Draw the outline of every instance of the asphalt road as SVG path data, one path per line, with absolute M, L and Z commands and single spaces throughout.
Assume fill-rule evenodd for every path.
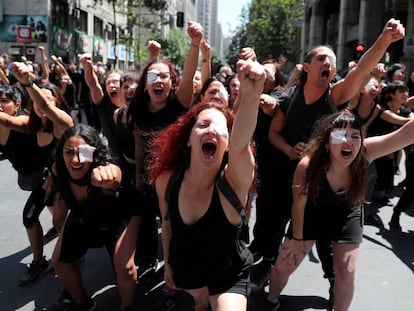
M 383 226 L 365 225 L 364 240 L 361 245 L 357 268 L 356 289 L 351 310 L 356 311 L 376 310 L 381 311 L 401 311 L 414 310 L 414 300 L 413 296 L 414 282 L 414 209 L 409 210 L 409 215 L 403 215 L 401 221 L 403 233 L 389 232 L 388 223 L 392 210 L 391 205 L 379 208 L 378 214 L 383 222 Z M 18 287 L 18 279 L 24 271 L 25 265 L 31 261 L 31 253 L 24 228 L 21 219 L 22 209 L 28 194 L 17 187 L 17 176 L 6 159 L 0 162 L 0 227 L 2 231 L 0 238 L 0 311 L 19 310 L 41 310 L 55 301 L 61 289 L 61 285 L 52 270 L 35 283 L 22 287 Z M 291 278 L 281 297 L 281 311 L 312 310 L 326 310 L 329 284 L 322 276 L 322 271 L 315 251 L 311 253 Z M 119 299 L 115 284 L 114 274 L 111 268 L 109 257 L 103 248 L 89 251 L 81 267 L 86 289 L 94 298 L 100 311 L 119 310 Z M 138 285 L 136 301 L 134 310 L 155 310 L 154 305 L 160 301 L 160 289 L 148 291 L 162 279 L 160 277 L 151 284 Z M 248 310 L 266 311 L 271 309 L 266 303 L 264 291 L 249 296 Z M 180 294 L 177 306 L 172 310 L 191 310 L 191 302 L 185 294 Z M 41 216 L 41 222 L 46 232 L 51 226 L 51 216 L 46 209 Z M 45 243 L 45 254 L 49 260 L 54 246 L 55 240 Z M 396 184 L 404 177 L 404 173 L 396 178 Z M 395 204 L 399 197 L 394 197 L 391 201 Z M 254 210 L 251 221 L 254 222 Z

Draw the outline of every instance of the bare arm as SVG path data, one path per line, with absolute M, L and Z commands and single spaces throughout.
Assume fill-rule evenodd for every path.
M 84 54 L 79 56 L 79 61 L 83 64 L 85 80 L 89 88 L 92 101 L 95 105 L 99 105 L 102 101 L 104 94 L 103 90 L 99 82 L 99 80 L 95 71 L 93 67 L 92 60 L 92 56 L 89 54 Z
M 12 116 L 2 111 L 0 111 L 0 128 L 2 127 L 11 129 L 17 131 L 21 132 L 28 133 L 29 131 L 28 127 L 29 117 L 25 115 L 17 116 Z
M 33 101 L 33 104 L 38 106 L 48 118 L 53 122 L 54 128 L 54 133 L 57 138 L 60 138 L 64 131 L 68 128 L 74 125 L 72 117 L 63 110 L 57 107 L 54 102 L 50 101 L 43 93 L 39 87 L 35 83 L 30 87 L 26 87 L 27 92 L 28 90 L 29 95 Z M 29 73 L 27 67 L 24 63 L 15 62 L 13 65 L 13 72 L 16 78 L 24 85 L 28 85 Z
M 366 157 L 367 161 L 371 162 L 378 158 L 394 152 L 414 143 L 414 119 L 410 119 L 410 121 L 406 123 L 400 128 L 390 133 L 383 135 L 370 137 L 365 139 L 366 150 Z
M 164 260 L 165 264 L 164 278 L 166 285 L 170 288 L 175 289 L 176 287 L 175 283 L 173 279 L 173 273 L 170 265 L 169 264 L 169 245 L 170 247 L 172 233 L 170 220 L 168 216 L 168 203 L 165 198 L 167 185 L 171 176 L 171 172 L 165 172 L 158 177 L 155 185 L 158 198 L 160 211 L 161 215 L 162 225 L 162 236 L 161 234 Z
M 121 182 L 122 177 L 122 173 L 120 167 L 111 163 L 107 163 L 109 164 L 98 166 L 92 170 L 91 179 L 91 184 L 96 187 L 98 187 L 102 189 L 104 193 L 111 194 L 118 188 Z
M 183 76 L 180 82 L 179 87 L 177 93 L 177 98 L 182 105 L 187 108 L 191 106 L 193 95 L 193 79 L 195 72 L 197 68 L 199 52 L 199 48 L 203 33 L 203 27 L 198 23 L 189 21 L 188 24 L 187 32 L 191 40 L 190 48 L 184 64 L 183 72 Z
M 374 43 L 361 58 L 357 65 L 348 73 L 346 77 L 333 86 L 332 95 L 337 105 L 343 104 L 349 100 L 359 92 L 361 84 L 371 70 L 380 60 L 391 43 L 401 40 L 405 35 L 405 30 L 402 24 L 398 20 L 390 19 L 386 24 L 381 34 Z
M 210 54 L 211 52 L 211 48 L 209 44 L 205 41 L 203 39 L 200 43 L 200 49 L 202 57 L 201 79 L 202 86 L 204 84 L 211 75 L 211 58 Z
M 38 49 L 41 55 L 41 64 L 42 72 L 41 79 L 47 81 L 48 81 L 49 77 L 50 71 L 48 64 L 47 58 L 45 54 L 44 47 L 42 46 L 38 46 Z
M 229 183 L 235 190 L 241 202 L 247 202 L 247 196 L 253 179 L 255 162 L 251 148 L 250 143 L 252 137 L 257 123 L 258 105 L 260 96 L 263 90 L 263 86 L 265 78 L 265 74 L 264 67 L 257 62 L 250 60 L 241 60 L 237 61 L 238 75 L 240 82 L 240 88 L 244 90 L 240 102 L 240 106 L 235 119 L 229 143 L 228 165 L 225 169 L 225 174 Z

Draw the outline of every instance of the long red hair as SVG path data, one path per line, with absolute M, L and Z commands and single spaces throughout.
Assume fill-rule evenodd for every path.
M 232 112 L 229 108 L 214 102 L 196 105 L 191 108 L 187 113 L 183 115 L 175 122 L 164 129 L 151 141 L 150 146 L 151 154 L 148 169 L 148 180 L 150 184 L 154 184 L 159 175 L 165 171 L 174 171 L 180 169 L 184 169 L 188 167 L 190 163 L 190 158 L 191 150 L 187 143 L 190 137 L 192 129 L 201 111 L 212 108 L 221 111 L 227 120 L 227 126 L 230 134 L 234 120 L 234 116 Z

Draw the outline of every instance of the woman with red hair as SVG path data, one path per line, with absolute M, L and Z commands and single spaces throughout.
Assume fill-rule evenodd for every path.
M 244 269 L 248 263 L 240 258 L 236 248 L 241 228 L 243 209 L 240 215 L 235 205 L 243 207 L 247 205 L 249 193 L 253 182 L 255 162 L 250 143 L 256 124 L 259 99 L 262 92 L 265 75 L 263 66 L 251 60 L 240 60 L 237 64 L 241 86 L 244 90 L 239 110 L 233 124 L 233 116 L 228 108 L 214 102 L 197 105 L 175 123 L 166 129 L 153 141 L 151 152 L 150 181 L 155 183 L 162 217 L 162 238 L 165 266 L 164 278 L 169 288 L 185 290 L 193 297 L 196 311 L 206 311 L 210 303 L 211 310 L 247 310 L 248 269 Z M 231 201 L 229 191 L 235 199 Z

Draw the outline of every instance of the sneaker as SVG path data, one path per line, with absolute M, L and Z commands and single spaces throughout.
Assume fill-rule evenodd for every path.
M 252 292 L 255 292 L 260 290 L 266 285 L 269 280 L 272 267 L 273 261 L 272 259 L 267 259 L 263 258 L 263 260 L 258 264 L 251 267 L 250 274 L 250 288 Z
M 49 271 L 51 267 L 50 263 L 45 259 L 45 256 L 43 256 L 41 261 L 40 262 L 36 262 L 32 261 L 32 263 L 27 266 L 27 269 L 20 279 L 19 282 L 19 286 L 23 286 L 35 281 L 45 274 L 45 273 Z

